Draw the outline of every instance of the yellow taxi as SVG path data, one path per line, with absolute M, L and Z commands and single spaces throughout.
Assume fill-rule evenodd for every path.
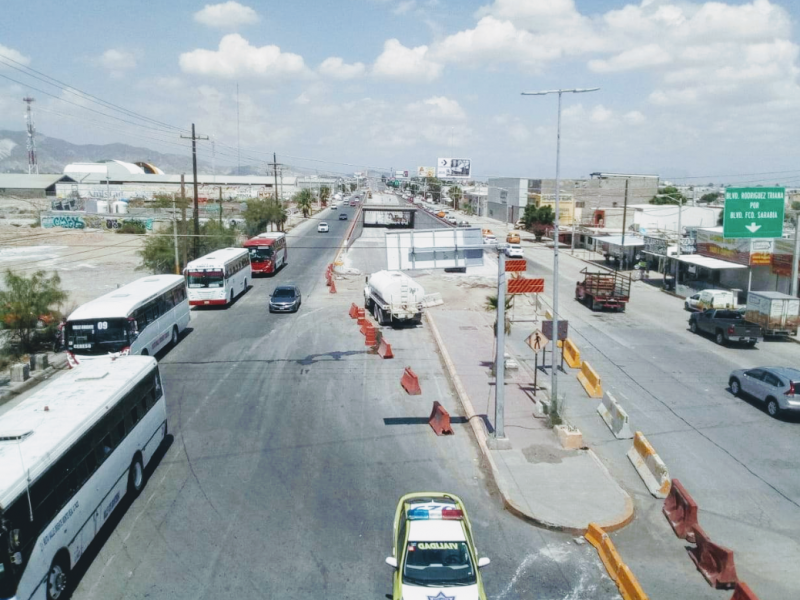
M 519 244 L 520 242 L 520 233 L 517 231 L 512 231 L 508 233 L 506 238 L 506 242 L 510 244 Z
M 392 556 L 386 558 L 386 563 L 395 569 L 393 579 L 393 600 L 486 600 L 480 569 L 490 563 L 489 558 L 479 556 L 474 544 L 471 526 L 461 499 L 455 495 L 441 492 L 421 492 L 404 495 L 399 500 L 395 515 L 393 533 Z

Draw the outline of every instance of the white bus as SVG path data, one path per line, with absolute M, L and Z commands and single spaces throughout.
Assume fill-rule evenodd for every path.
M 251 266 L 248 249 L 243 248 L 225 248 L 213 252 L 188 263 L 184 271 L 188 290 L 189 304 L 193 306 L 212 305 L 225 305 L 233 302 L 234 298 L 247 290 L 248 280 L 252 280 Z
M 190 309 L 184 279 L 181 275 L 155 275 L 136 280 L 81 306 L 69 315 L 65 329 L 66 350 L 80 358 L 91 358 L 112 353 L 154 355 L 168 344 L 176 344 L 180 334 L 188 325 L 190 320 Z
M 0 416 L 0 598 L 55 600 L 68 594 L 72 583 L 70 574 L 89 545 L 126 494 L 135 497 L 145 485 L 145 470 L 167 433 L 166 404 L 155 358 L 137 356 L 83 364 L 53 380 L 17 406 Z

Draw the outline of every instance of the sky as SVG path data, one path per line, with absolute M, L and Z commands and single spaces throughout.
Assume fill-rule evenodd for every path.
M 408 170 L 434 165 L 438 157 L 471 158 L 474 176 L 554 177 L 556 160 L 557 96 L 521 96 L 521 91 L 600 87 L 597 92 L 562 95 L 561 175 L 586 178 L 592 172 L 648 173 L 687 183 L 705 181 L 799 185 L 800 92 L 797 21 L 800 3 L 793 0 L 703 1 L 643 0 L 637 3 L 612 0 L 355 0 L 229 1 L 216 4 L 191 0 L 162 2 L 30 0 L 3 0 L 0 6 L 0 129 L 24 130 L 22 96 L 32 94 L 38 132 L 77 143 L 125 142 L 163 152 L 188 153 L 188 143 L 180 133 L 195 122 L 198 133 L 213 137 L 217 165 L 236 165 L 240 146 L 242 164 L 266 163 L 276 151 L 280 163 L 319 169 L 320 173 L 349 173 L 370 168 Z M 151 119 L 147 121 L 92 102 L 84 93 Z M 34 79 L 25 66 L 61 82 L 60 86 Z M 200 159 L 211 162 L 211 144 L 200 142 Z

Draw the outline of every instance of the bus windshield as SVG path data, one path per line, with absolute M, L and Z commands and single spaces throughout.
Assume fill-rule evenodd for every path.
M 273 255 L 273 248 L 267 246 L 263 246 L 259 247 L 248 247 L 251 262 L 262 262 L 271 259 Z
M 104 354 L 110 352 L 118 352 L 130 345 L 135 322 L 122 318 L 104 319 L 69 321 L 66 326 L 66 342 L 68 351 L 77 351 L 81 354 Z
M 224 276 L 222 270 L 209 270 L 207 271 L 190 271 L 188 274 L 188 288 L 220 288 L 224 287 Z

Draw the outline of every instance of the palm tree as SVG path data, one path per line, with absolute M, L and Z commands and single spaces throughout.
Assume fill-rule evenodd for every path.
M 448 195 L 453 201 L 453 206 L 454 210 L 459 210 L 459 203 L 463 196 L 463 190 L 458 186 L 451 186 L 448 191 Z
M 310 189 L 306 188 L 299 191 L 294 198 L 297 206 L 303 213 L 304 218 L 307 218 L 312 211 L 313 201 L 314 200 L 313 195 Z
M 504 299 L 505 312 L 504 314 L 505 325 L 504 329 L 507 336 L 511 334 L 511 328 L 510 311 L 513 306 L 514 300 L 514 295 L 506 295 Z M 498 308 L 498 299 L 497 295 L 490 295 L 485 298 L 484 309 L 487 312 L 497 312 Z M 496 337 L 497 325 L 497 320 L 496 318 L 493 327 Z
M 320 189 L 319 194 L 320 202 L 322 207 L 327 206 L 329 198 L 331 194 L 331 191 L 329 187 L 325 186 Z

